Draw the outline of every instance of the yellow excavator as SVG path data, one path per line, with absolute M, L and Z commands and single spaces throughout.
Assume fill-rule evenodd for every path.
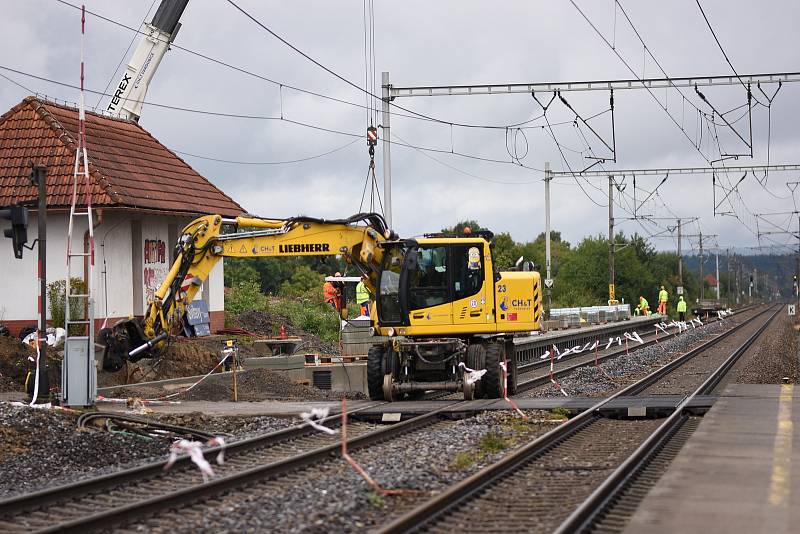
M 368 278 L 367 287 L 375 297 L 371 317 L 377 342 L 368 351 L 367 375 L 370 398 L 391 401 L 407 396 L 415 397 L 428 390 L 462 391 L 465 399 L 503 396 L 503 367 L 513 374 L 516 364 L 513 336 L 539 330 L 542 313 L 540 277 L 529 262 L 518 262 L 517 271 L 499 272 L 493 266 L 490 231 L 463 237 L 432 235 L 414 239 L 398 239 L 378 213 L 361 213 L 346 219 L 329 220 L 300 216 L 282 220 L 242 216 L 230 220 L 214 214 L 198 218 L 184 228 L 175 248 L 175 261 L 142 318 L 127 319 L 99 332 L 105 344 L 103 369 L 116 372 L 127 362 L 157 356 L 165 347 L 170 336 L 181 330 L 187 307 L 211 271 L 222 258 L 338 255 Z

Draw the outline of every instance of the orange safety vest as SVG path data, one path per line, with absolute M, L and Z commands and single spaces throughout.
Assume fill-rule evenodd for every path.
M 336 302 L 338 298 L 337 290 L 331 282 L 326 281 L 323 287 L 323 294 L 325 302 Z

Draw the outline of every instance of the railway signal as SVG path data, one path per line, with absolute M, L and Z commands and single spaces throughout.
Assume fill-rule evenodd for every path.
M 14 254 L 17 259 L 23 258 L 23 248 L 27 242 L 28 209 L 22 206 L 10 206 L 9 208 L 0 210 L 0 219 L 6 219 L 11 221 L 11 228 L 4 229 L 4 236 L 12 239 Z

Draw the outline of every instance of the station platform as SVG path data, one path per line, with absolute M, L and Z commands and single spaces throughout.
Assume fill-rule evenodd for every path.
M 644 499 L 624 532 L 629 533 L 674 533 L 678 532 L 729 533 L 767 532 L 774 534 L 797 532 L 800 527 L 800 385 L 775 385 L 733 384 L 727 387 L 665 473 Z

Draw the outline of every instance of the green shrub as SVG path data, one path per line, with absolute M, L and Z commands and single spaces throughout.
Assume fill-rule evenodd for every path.
M 60 279 L 52 282 L 47 285 L 47 290 L 48 308 L 50 312 L 51 322 L 54 327 L 58 327 L 65 328 L 66 320 L 66 279 Z M 70 306 L 73 313 L 73 319 L 81 319 L 85 318 L 85 298 L 74 297 L 70 299 Z M 86 287 L 84 281 L 79 278 L 71 278 L 70 283 L 71 293 L 76 294 L 86 294 Z M 71 329 L 71 334 L 79 334 L 80 325 L 74 325 Z
M 273 311 L 288 318 L 293 325 L 328 342 L 338 342 L 340 325 L 338 316 L 331 306 L 323 302 L 320 287 L 298 296 L 292 297 L 282 297 L 273 301 Z
M 261 291 L 260 284 L 253 280 L 246 280 L 240 281 L 229 291 L 225 298 L 225 319 L 226 325 L 232 326 L 233 319 L 240 313 L 253 310 L 258 311 L 267 311 L 267 298 Z

